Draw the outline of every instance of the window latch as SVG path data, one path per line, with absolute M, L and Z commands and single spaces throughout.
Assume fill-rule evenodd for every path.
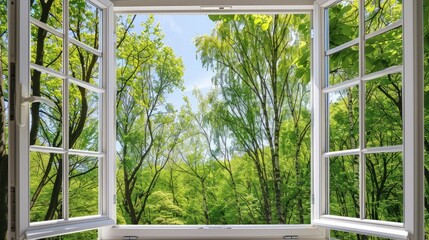
M 287 239 L 285 240 L 292 239 L 299 239 L 298 235 L 287 235 L 283 236 L 283 239 Z
M 53 108 L 57 107 L 56 106 L 54 102 L 48 99 L 38 96 L 31 96 L 29 97 L 23 97 L 21 98 L 20 115 L 20 120 L 18 123 L 20 127 L 24 127 L 28 121 L 29 109 L 29 104 L 31 103 L 40 102 L 38 103 L 43 103 Z M 23 89 L 22 86 L 21 89 Z

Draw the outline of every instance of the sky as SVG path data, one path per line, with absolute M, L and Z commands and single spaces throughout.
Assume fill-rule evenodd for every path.
M 203 67 L 201 61 L 197 59 L 196 48 L 192 40 L 197 36 L 205 34 L 210 34 L 215 24 L 214 22 L 209 19 L 207 15 L 154 15 L 155 22 L 160 24 L 161 29 L 165 36 L 164 39 L 164 45 L 172 47 L 176 57 L 181 57 L 185 66 L 184 79 L 185 91 L 177 90 L 173 93 L 168 95 L 167 102 L 172 103 L 175 107 L 177 109 L 184 105 L 183 96 L 186 95 L 190 101 L 194 110 L 196 110 L 198 103 L 191 93 L 196 87 L 203 93 L 207 93 L 211 87 L 211 79 L 214 74 L 212 71 Z M 147 17 L 143 15 L 136 17 L 135 27 L 136 26 L 140 25 L 141 21 L 144 21 Z

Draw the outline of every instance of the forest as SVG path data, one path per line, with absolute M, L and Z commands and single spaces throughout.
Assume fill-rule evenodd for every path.
M 118 15 L 116 30 L 116 164 L 117 224 L 309 224 L 311 220 L 311 53 L 310 14 L 246 14 L 241 15 L 207 15 L 216 24 L 209 35 L 198 35 L 193 41 L 197 49 L 195 55 L 203 67 L 213 71 L 212 88 L 207 94 L 196 89 L 192 92 L 198 102 L 196 110 L 185 96 L 185 105 L 177 109 L 167 97 L 174 92 L 184 90 L 184 72 L 187 67 L 173 49 L 165 43 L 163 30 L 152 15 L 141 22 L 136 15 Z M 30 221 L 35 222 L 99 214 L 100 168 L 104 158 L 96 155 L 102 144 L 101 122 L 103 92 L 96 89 L 103 88 L 101 51 L 102 47 L 102 11 L 85 0 L 69 0 L 70 19 L 64 21 L 62 0 L 31 0 L 31 95 L 48 98 L 54 104 L 32 103 L 30 109 Z M 366 148 L 397 147 L 403 145 L 402 122 L 402 73 L 393 73 L 365 82 L 363 104 L 359 99 L 361 89 L 355 85 L 326 93 L 327 129 L 326 153 L 357 149 L 362 143 Z M 365 154 L 365 180 L 366 184 L 364 218 L 403 223 L 403 165 L 401 150 L 389 152 Z M 350 154 L 323 158 L 329 164 L 329 214 L 361 218 L 359 182 L 359 154 Z M 0 0 L 0 212 L 7 213 L 8 109 L 8 38 L 6 0 Z M 364 75 L 402 65 L 402 26 L 365 41 Z M 359 37 L 357 0 L 345 0 L 329 8 L 328 48 L 332 49 Z M 358 44 L 329 55 L 326 88 L 360 77 Z M 365 35 L 377 31 L 401 19 L 402 0 L 365 0 Z M 426 235 L 429 240 L 429 114 L 425 114 L 425 207 Z M 425 112 L 429 111 L 429 21 L 424 25 L 425 89 Z M 331 231 L 331 236 L 340 239 L 373 240 L 382 238 Z M 52 239 L 97 239 L 96 230 Z M 0 240 L 6 236 L 7 216 L 2 214 L 0 218 Z M 68 28 L 69 45 L 56 33 Z M 76 150 L 66 156 L 55 149 Z M 429 17 L 429 3 L 425 0 L 424 14 Z M 64 206 L 63 196 L 68 196 L 68 205 Z M 360 129 L 360 118 L 364 121 L 364 131 Z M 61 74 L 72 80 L 66 84 Z M 46 74 L 45 68 L 58 74 Z M 68 187 L 64 188 L 64 178 L 68 179 Z M 359 116 L 363 105 L 365 116 Z M 65 207 L 70 216 L 63 216 Z M 39 26 L 48 26 L 53 32 Z

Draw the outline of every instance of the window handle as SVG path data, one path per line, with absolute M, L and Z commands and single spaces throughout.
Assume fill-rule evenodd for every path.
M 29 104 L 37 102 L 46 104 L 47 105 L 53 108 L 57 107 L 56 106 L 54 102 L 48 99 L 38 96 L 31 96 L 29 97 L 22 97 L 21 104 L 21 108 L 19 125 L 20 127 L 24 127 L 28 121 L 29 111 Z

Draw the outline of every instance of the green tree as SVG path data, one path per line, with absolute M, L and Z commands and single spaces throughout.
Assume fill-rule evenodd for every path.
M 166 94 L 171 93 L 174 89 L 181 88 L 183 83 L 183 64 L 181 59 L 176 57 L 172 49 L 163 44 L 163 35 L 159 27 L 155 25 L 153 17 L 149 17 L 142 25 L 142 32 L 129 31 L 125 26 L 134 20 L 127 18 L 121 18 L 119 24 L 120 47 L 117 52 L 117 83 L 118 87 L 117 94 L 117 138 L 119 146 L 118 155 L 118 171 L 117 184 L 121 203 L 120 208 L 127 221 L 133 224 L 146 223 L 148 219 L 143 218 L 149 198 L 152 194 L 162 172 L 171 158 L 184 127 L 172 106 L 165 101 Z
M 309 80 L 309 74 L 304 74 L 309 63 L 308 40 L 308 22 L 307 17 L 298 15 L 274 15 L 270 16 L 260 15 L 217 16 L 212 18 L 217 20 L 217 25 L 211 36 L 201 36 L 196 39 L 196 43 L 203 65 L 216 71 L 216 75 L 213 79 L 214 84 L 218 87 L 222 101 L 217 109 L 218 116 L 233 133 L 235 139 L 240 146 L 250 157 L 257 170 L 261 191 L 263 216 L 266 223 L 273 223 L 270 196 L 271 187 L 274 193 L 275 222 L 286 223 L 283 196 L 282 181 L 279 152 L 280 148 L 280 133 L 282 122 L 290 116 L 291 112 L 302 108 L 296 106 L 296 100 L 303 97 L 291 97 L 292 82 L 301 82 L 304 89 Z M 302 201 L 298 201 L 297 207 L 302 209 Z M 293 105 L 291 109 L 287 107 L 288 102 Z M 298 61 L 291 56 L 300 56 Z M 300 106 L 306 106 L 300 102 Z M 263 147 L 267 144 L 268 148 Z M 299 222 L 303 221 L 302 217 Z

